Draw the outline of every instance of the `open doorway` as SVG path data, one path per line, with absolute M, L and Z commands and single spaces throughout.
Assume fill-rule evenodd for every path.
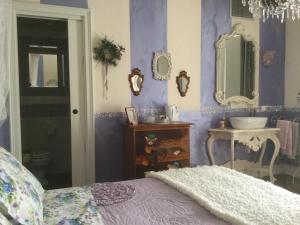
M 21 118 L 22 158 L 23 163 L 39 180 L 46 189 L 64 188 L 72 186 L 71 145 L 70 95 L 69 78 L 68 31 L 68 22 L 65 20 L 53 20 L 41 18 L 17 17 L 18 43 L 19 69 L 20 105 Z
M 46 189 L 85 185 L 95 182 L 94 134 L 94 124 L 92 90 L 90 31 L 90 13 L 88 9 L 80 9 L 68 7 L 54 6 L 14 1 L 13 6 L 13 51 L 12 58 L 13 72 L 10 78 L 10 107 L 11 115 L 10 119 L 11 129 L 11 152 L 31 170 L 43 184 Z

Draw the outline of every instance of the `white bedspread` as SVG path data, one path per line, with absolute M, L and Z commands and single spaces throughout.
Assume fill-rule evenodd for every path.
M 159 172 L 150 172 L 146 176 L 158 179 L 166 183 L 192 198 L 202 206 L 206 208 L 218 217 L 223 219 L 228 222 L 234 224 L 247 224 L 252 225 L 256 224 L 265 225 L 296 225 L 300 224 L 300 195 L 294 194 L 284 189 L 267 182 L 249 176 L 227 168 L 214 166 L 204 166 L 193 168 L 175 169 Z

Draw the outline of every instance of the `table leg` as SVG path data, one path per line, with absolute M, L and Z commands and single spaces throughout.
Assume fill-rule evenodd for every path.
M 262 146 L 262 148 L 260 154 L 258 164 L 259 162 L 259 164 L 261 168 L 262 164 L 263 157 L 265 153 L 267 141 L 265 141 Z
M 234 139 L 231 139 L 231 169 L 234 169 L 234 156 L 235 152 L 234 147 Z
M 262 161 L 265 154 L 266 147 L 267 143 L 267 139 L 263 144 L 262 147 L 259 157 L 258 163 L 259 165 L 260 170 L 258 172 L 258 177 L 261 178 L 262 178 L 262 172 L 261 174 L 262 165 Z
M 272 158 L 270 163 L 269 170 L 269 174 L 271 183 L 273 183 L 277 180 L 276 179 L 273 174 L 273 168 L 275 160 L 277 157 L 279 153 L 280 147 L 280 142 L 278 138 L 275 135 L 270 138 L 270 139 L 274 144 L 274 150 Z
M 213 151 L 212 153 L 213 149 L 213 143 L 215 139 L 214 139 L 213 135 L 210 135 L 207 141 L 207 146 L 209 159 L 211 163 L 211 165 L 215 165 L 215 159 L 214 161 Z

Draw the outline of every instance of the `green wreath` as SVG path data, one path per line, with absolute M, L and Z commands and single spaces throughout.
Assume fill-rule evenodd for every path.
M 117 66 L 118 61 L 121 59 L 123 51 L 124 52 L 125 52 L 125 48 L 121 45 L 118 45 L 113 42 L 115 41 L 108 40 L 107 37 L 103 37 L 105 38 L 100 39 L 99 46 L 94 48 L 94 59 L 104 64 L 104 65 L 108 65 Z
M 116 44 L 112 41 L 107 39 L 106 35 L 104 38 L 100 39 L 99 45 L 98 46 L 94 48 L 94 59 L 97 61 L 102 63 L 104 67 L 104 81 L 103 86 L 104 84 L 103 93 L 103 97 L 107 100 L 108 98 L 108 94 L 107 96 L 108 90 L 108 66 L 117 66 L 118 61 L 121 59 L 123 51 L 124 52 L 125 52 L 125 48 L 121 45 Z

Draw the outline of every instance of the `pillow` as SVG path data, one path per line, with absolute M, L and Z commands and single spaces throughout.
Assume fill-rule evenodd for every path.
M 12 225 L 4 215 L 0 213 L 0 224 L 3 225 Z
M 40 183 L 31 172 L 22 165 L 19 161 L 15 159 L 15 157 L 6 150 L 4 148 L 0 147 L 0 165 L 2 165 L 2 163 L 7 164 L 9 164 L 15 172 L 16 173 L 22 178 L 32 184 L 32 185 L 36 190 L 40 196 L 41 197 L 43 196 L 44 192 L 44 190 L 41 184 Z
M 31 173 L 27 170 L 10 154 L 4 150 L 0 148 L 0 208 L 3 208 L 5 212 L 15 221 L 23 225 L 43 225 L 43 190 L 41 186 L 37 180 L 33 177 Z

